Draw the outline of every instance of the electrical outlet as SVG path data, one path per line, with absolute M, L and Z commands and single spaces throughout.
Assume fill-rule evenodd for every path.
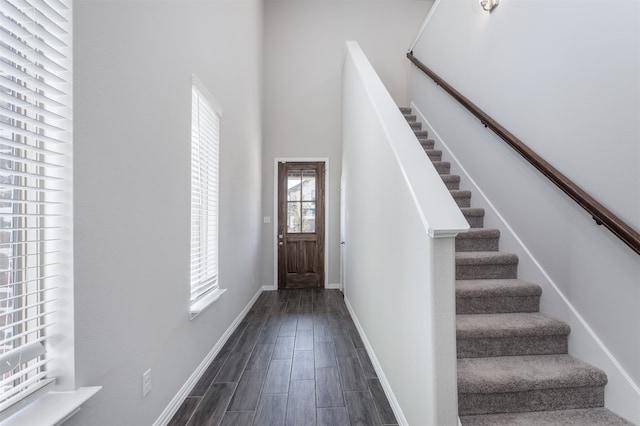
M 142 390 L 142 396 L 144 397 L 150 392 L 151 388 L 151 369 L 149 369 L 143 373 L 142 380 L 143 389 Z

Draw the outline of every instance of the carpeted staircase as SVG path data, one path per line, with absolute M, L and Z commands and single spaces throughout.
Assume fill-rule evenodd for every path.
M 517 276 L 518 256 L 499 251 L 500 230 L 483 228 L 484 210 L 471 207 L 471 191 L 460 190 L 460 176 L 450 175 L 450 163 L 442 160 L 442 151 L 434 149 L 434 143 L 408 108 L 400 109 L 472 228 L 456 238 L 456 296 L 459 417 L 463 425 L 483 426 L 598 425 L 632 425 L 604 407 L 604 387 L 608 380 L 604 372 L 567 354 L 570 327 L 562 321 L 547 316 L 539 312 L 541 289 L 538 285 L 519 280 Z

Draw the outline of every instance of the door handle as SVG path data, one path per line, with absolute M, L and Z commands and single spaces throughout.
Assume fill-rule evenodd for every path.
M 282 246 L 284 243 L 282 241 L 277 244 L 280 246 Z

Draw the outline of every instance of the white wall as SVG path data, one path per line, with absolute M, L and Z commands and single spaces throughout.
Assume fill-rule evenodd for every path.
M 346 279 L 345 284 L 345 299 L 395 411 L 399 424 L 416 425 L 453 425 L 457 423 L 457 389 L 455 345 L 454 238 L 458 232 L 468 229 L 468 225 L 435 169 L 416 140 L 413 133 L 357 44 L 349 42 L 343 73 L 343 154 L 342 158 Z
M 416 56 L 523 141 L 635 228 L 640 229 L 640 50 L 640 4 L 636 1 L 596 2 L 502 1 L 493 14 L 483 13 L 476 1 L 442 0 L 414 52 Z M 544 288 L 542 310 L 569 321 L 573 329 L 570 340 L 570 352 L 606 370 L 611 381 L 607 387 L 607 405 L 636 423 L 640 421 L 640 334 L 636 332 L 640 326 L 640 258 L 603 228 L 595 226 L 591 218 L 488 131 L 417 70 L 412 71 L 412 99 L 486 196 L 484 201 L 476 190 L 472 204 L 489 208 L 490 201 L 505 221 L 489 212 L 486 225 L 503 227 L 502 248 L 521 254 L 520 277 L 540 283 Z M 474 189 L 467 178 L 461 186 Z M 511 226 L 513 234 L 507 233 L 504 224 Z M 596 341 L 600 339 L 611 356 Z
M 358 40 L 397 103 L 401 105 L 407 104 L 407 83 L 410 70 L 404 55 L 432 2 L 423 0 L 326 1 L 322 0 L 296 1 L 274 0 L 265 2 L 264 77 L 264 109 L 263 194 L 263 215 L 273 217 L 273 162 L 275 157 L 303 157 L 330 158 L 330 172 L 327 193 L 329 204 L 327 239 L 329 246 L 329 271 L 326 271 L 329 284 L 337 284 L 339 280 L 339 205 L 341 138 L 341 71 L 345 40 Z M 261 278 L 264 285 L 274 284 L 274 252 L 273 229 L 276 219 L 272 217 L 271 224 L 263 226 L 263 264 Z
M 75 50 L 75 125 L 75 297 L 77 386 L 98 385 L 105 387 L 70 421 L 68 425 L 148 425 L 153 423 L 226 330 L 260 288 L 258 284 L 261 210 L 261 137 L 262 3 L 258 1 L 220 2 L 188 1 L 78 1 L 74 4 Z M 189 278 L 190 151 L 191 74 L 195 72 L 224 108 L 221 125 L 220 226 L 220 283 L 228 292 L 191 322 L 188 318 Z M 142 372 L 152 368 L 152 393 L 142 399 Z

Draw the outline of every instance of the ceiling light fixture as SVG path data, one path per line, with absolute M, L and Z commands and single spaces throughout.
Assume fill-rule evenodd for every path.
M 499 0 L 479 0 L 480 5 L 483 9 L 484 10 L 488 12 L 492 12 L 495 7 L 499 5 Z

